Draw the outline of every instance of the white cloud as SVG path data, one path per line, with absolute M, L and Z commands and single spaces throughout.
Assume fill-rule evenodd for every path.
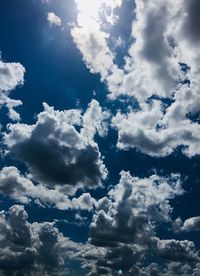
M 47 15 L 47 19 L 50 24 L 53 25 L 61 26 L 62 22 L 61 23 L 61 18 L 56 15 L 55 13 L 51 12 L 50 11 Z
M 184 222 L 181 228 L 180 229 L 180 230 L 188 232 L 193 231 L 200 231 L 200 217 L 192 217 L 188 219 L 184 221 Z
M 195 13 L 194 5 L 198 9 L 198 3 L 194 1 L 188 4 L 182 1 L 177 1 L 176 5 L 169 0 L 162 3 L 156 0 L 149 2 L 138 0 L 136 3 L 136 21 L 133 22 L 133 34 L 135 41 L 129 51 L 130 57 L 126 57 L 126 63 L 125 68 L 127 72 L 122 79 L 122 84 L 118 85 L 117 93 L 121 93 L 121 87 L 125 94 L 134 96 L 139 102 L 140 110 L 132 110 L 126 114 L 120 114 L 119 112 L 113 120 L 114 125 L 118 131 L 119 135 L 118 142 L 118 147 L 123 149 L 130 148 L 134 148 L 138 149 L 144 153 L 154 156 L 165 156 L 170 154 L 179 146 L 183 146 L 182 151 L 190 157 L 200 153 L 199 142 L 199 123 L 191 121 L 189 114 L 195 115 L 199 110 L 199 62 L 199 50 L 195 51 L 196 45 L 187 30 L 193 24 L 199 24 L 192 14 Z M 185 63 L 191 67 L 190 71 L 183 72 L 180 67 L 179 62 Z M 156 94 L 159 98 L 155 101 L 146 102 L 147 98 Z M 185 79 L 190 79 L 190 87 L 186 84 L 179 82 Z M 169 108 L 163 104 L 162 97 L 168 99 Z M 119 84 L 113 83 L 114 75 L 111 81 L 111 88 Z M 173 102 L 169 102 L 170 97 Z
M 118 112 L 112 121 L 114 126 L 118 131 L 118 142 L 117 146 L 122 149 L 136 148 L 142 152 L 154 156 L 165 156 L 170 154 L 179 146 L 183 145 L 182 152 L 190 157 L 200 153 L 200 149 L 199 144 L 200 140 L 198 134 L 200 130 L 200 125 L 191 121 L 190 119 L 186 118 L 186 114 L 184 114 L 184 109 L 176 108 L 173 104 L 168 108 L 164 108 L 160 101 L 154 100 L 151 105 L 147 104 L 143 105 L 141 110 L 136 111 L 132 110 L 125 114 Z
M 18 100 L 14 100 L 9 98 L 8 94 L 18 86 L 24 84 L 24 80 L 25 68 L 19 63 L 11 63 L 3 62 L 1 59 L 1 54 L 0 56 L 0 109 L 2 106 L 6 106 L 8 110 L 8 114 L 9 118 L 15 121 L 19 121 L 20 119 L 20 115 L 13 109 L 16 107 L 22 105 L 22 102 Z
M 23 204 L 30 204 L 34 199 L 34 202 L 39 204 L 44 207 L 49 206 L 62 210 L 67 210 L 71 209 L 76 210 L 85 210 L 92 211 L 96 203 L 89 193 L 84 193 L 78 198 L 69 199 L 68 195 L 55 189 L 50 189 L 40 184 L 34 183 L 27 177 L 22 175 L 16 167 L 4 167 L 0 172 L 0 193 L 5 196 L 7 196 Z
M 7 107 L 8 111 L 8 115 L 11 120 L 16 121 L 20 121 L 21 118 L 19 113 L 15 110 L 15 108 L 22 105 L 22 102 L 19 100 L 15 100 L 8 97 L 8 96 L 3 95 L 1 96 L 0 97 L 0 107 L 5 106 Z
M 107 122 L 110 115 L 108 111 L 102 111 L 102 109 L 98 102 L 95 100 L 93 100 L 89 105 L 89 106 L 84 115 L 83 116 L 83 127 L 81 131 L 81 134 L 84 136 L 88 137 L 89 139 L 93 139 L 94 136 L 97 132 L 100 136 L 104 137 L 107 133 L 108 128 L 108 124 Z
M 20 63 L 7 63 L 0 60 L 0 92 L 1 94 L 13 90 L 19 85 L 23 85 L 24 81 L 24 77 L 25 69 Z
M 114 100 L 121 95 L 127 95 L 137 100 L 140 108 L 139 112 L 132 109 L 128 114 L 119 114 L 112 120 L 119 133 L 118 148 L 136 148 L 145 153 L 154 156 L 166 156 L 173 152 L 177 147 L 182 146 L 182 152 L 190 157 L 200 154 L 199 139 L 199 123 L 192 120 L 190 116 L 198 114 L 200 103 L 199 89 L 200 81 L 199 74 L 200 70 L 199 63 L 200 59 L 198 27 L 199 23 L 198 17 L 199 5 L 198 0 L 193 0 L 187 3 L 182 0 L 176 2 L 169 0 L 162 2 L 155 0 L 150 2 L 145 0 L 136 0 L 135 16 L 132 26 L 132 33 L 130 38 L 133 42 L 124 58 L 125 64 L 120 69 L 114 62 L 115 53 L 110 49 L 108 40 L 113 38 L 108 28 L 104 29 L 105 23 L 100 15 L 102 11 L 100 7 L 104 5 L 110 6 L 112 16 L 116 16 L 114 8 L 122 4 L 110 1 L 107 5 L 101 0 L 91 8 L 81 1 L 77 1 L 77 24 L 72 29 L 72 36 L 77 46 L 83 55 L 83 59 L 92 73 L 99 73 L 107 85 L 109 92 L 109 97 Z M 154 121 L 149 123 L 147 116 L 153 117 L 150 113 L 154 114 Z M 147 99 L 153 96 L 157 97 L 156 103 Z M 164 107 L 164 102 L 169 104 Z
M 84 60 L 87 66 L 92 73 L 99 73 L 102 80 L 106 80 L 109 74 L 113 69 L 113 63 L 114 55 L 108 46 L 107 39 L 109 38 L 109 34 L 102 30 L 102 26 L 101 15 L 103 13 L 105 19 L 109 25 L 114 23 L 116 18 L 114 14 L 114 9 L 121 6 L 122 2 L 121 0 L 120 1 L 108 0 L 110 1 L 100 0 L 94 1 L 88 0 L 87 3 L 80 0 L 75 0 L 77 7 L 78 12 L 77 17 L 77 22 L 71 31 L 72 37 L 78 48 L 81 52 Z M 110 13 L 105 11 L 110 11 Z

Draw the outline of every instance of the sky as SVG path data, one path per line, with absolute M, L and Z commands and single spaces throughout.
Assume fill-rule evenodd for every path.
M 196 0 L 134 0 L 2 0 L 0 4 L 0 229 L 0 276 L 60 276 L 64 275 L 87 276 L 103 275 L 146 276 L 200 276 L 200 270 L 200 161 L 200 47 L 200 2 Z

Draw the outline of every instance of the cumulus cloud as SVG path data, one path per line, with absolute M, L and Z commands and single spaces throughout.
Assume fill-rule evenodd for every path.
M 61 22 L 62 24 L 61 19 L 61 18 L 56 15 L 55 13 L 51 12 L 50 11 L 47 15 L 47 19 L 50 24 L 50 25 L 54 25 L 61 26 Z
M 199 123 L 193 121 L 191 116 L 198 114 L 200 99 L 199 95 L 200 73 L 199 62 L 200 58 L 199 43 L 197 32 L 199 24 L 198 15 L 199 4 L 197 0 L 187 2 L 182 0 L 177 1 L 176 5 L 170 0 L 163 2 L 156 0 L 152 1 L 140 0 L 135 0 L 135 15 L 132 25 L 132 32 L 130 38 L 133 42 L 124 58 L 124 64 L 120 68 L 115 62 L 115 54 L 111 49 L 108 42 L 109 39 L 114 39 L 108 28 L 103 27 L 106 19 L 101 16 L 101 6 L 106 5 L 103 1 L 89 10 L 88 6 L 77 0 L 77 22 L 72 29 L 72 36 L 77 46 L 83 55 L 83 59 L 92 73 L 99 73 L 107 85 L 110 96 L 113 100 L 122 95 L 130 96 L 138 102 L 140 112 L 132 109 L 129 113 L 122 116 L 118 113 L 114 121 L 114 125 L 119 134 L 118 147 L 122 149 L 135 148 L 147 154 L 154 156 L 165 156 L 171 154 L 177 147 L 182 146 L 182 152 L 190 157 L 200 154 L 199 141 Z M 109 1 L 108 5 L 112 11 L 111 14 L 116 17 L 115 8 L 120 7 L 121 3 Z M 151 112 L 154 116 L 153 121 L 143 120 L 148 116 L 152 117 Z
M 181 241 L 175 240 L 159 240 L 157 244 L 157 251 L 158 255 L 167 260 L 169 260 L 175 262 L 190 262 L 199 261 L 198 253 L 193 242 L 185 240 Z
M 4 167 L 0 172 L 0 192 L 2 195 L 7 196 L 21 203 L 26 204 L 30 204 L 34 199 L 34 202 L 44 206 L 49 206 L 54 207 L 61 210 L 66 210 L 70 209 L 77 210 L 83 210 L 92 211 L 96 203 L 95 199 L 93 199 L 89 193 L 83 193 L 80 197 L 71 199 L 65 194 L 55 189 L 50 189 L 40 184 L 35 184 L 27 177 L 22 175 L 16 167 Z
M 18 86 L 24 84 L 24 80 L 25 68 L 19 63 L 12 62 L 14 63 L 7 62 L 3 62 L 1 58 L 1 52 L 0 55 L 0 109 L 2 106 L 6 106 L 8 110 L 8 114 L 9 118 L 15 121 L 19 121 L 20 119 L 20 115 L 13 109 L 16 107 L 21 105 L 23 103 L 19 100 L 14 100 L 9 98 L 8 94 Z
M 0 216 L 0 227 L 1 231 L 0 240 L 1 247 L 0 260 L 0 271 L 3 275 L 16 272 L 26 275 L 26 271 L 30 271 L 34 275 L 33 273 L 59 275 L 67 275 L 72 273 L 71 266 L 68 268 L 67 264 L 71 261 L 76 261 L 82 270 L 89 275 L 118 275 L 119 272 L 124 275 L 151 275 L 150 272 L 158 273 L 154 275 L 170 275 L 168 271 L 198 271 L 197 263 L 199 260 L 198 253 L 193 242 L 186 240 L 173 240 L 175 239 L 164 240 L 160 239 L 157 234 L 157 226 L 172 223 L 171 216 L 172 208 L 170 205 L 170 200 L 183 193 L 178 175 L 173 175 L 170 177 L 166 178 L 153 175 L 148 178 L 144 178 L 132 177 L 129 173 L 121 172 L 121 178 L 119 184 L 112 188 L 107 196 L 95 202 L 96 210 L 90 228 L 89 241 L 85 243 L 74 243 L 60 233 L 53 223 L 46 222 L 40 223 L 31 223 L 27 222 L 28 216 L 23 206 L 16 205 L 12 206 L 8 211 L 1 211 Z M 71 201 L 71 206 L 85 206 L 86 210 L 91 203 L 91 195 L 86 193 L 78 198 Z M 3 176 L 1 176 L 1 181 L 4 188 L 4 193 L 16 195 L 16 193 L 11 186 L 5 184 Z M 158 258 L 162 261 L 161 265 L 157 265 L 151 262 L 158 259 Z M 6 168 L 4 174 L 9 170 L 13 171 L 13 168 Z M 18 175 L 18 183 L 23 180 Z
M 156 175 L 144 179 L 133 177 L 128 172 L 121 172 L 121 178 L 119 183 L 109 192 L 107 197 L 100 199 L 97 204 L 97 209 L 90 227 L 90 243 L 99 249 L 100 256 L 96 257 L 86 254 L 86 259 L 90 257 L 92 261 L 86 265 L 91 271 L 91 275 L 99 274 L 104 272 L 105 275 L 117 275 L 117 271 L 121 271 L 123 275 L 147 275 L 144 269 L 144 263 L 148 263 L 150 255 L 155 258 L 161 258 L 163 262 L 167 261 L 178 262 L 198 262 L 198 253 L 193 242 L 188 241 L 168 240 L 161 240 L 156 234 L 157 226 L 162 224 L 171 223 L 171 216 L 172 208 L 169 203 L 169 200 L 183 193 L 178 175 L 172 175 L 171 178 L 163 178 Z M 159 271 L 163 270 L 160 266 Z
M 1 275 L 68 275 L 68 270 L 63 261 L 68 258 L 72 252 L 76 248 L 75 244 L 63 236 L 54 225 L 55 224 L 47 222 L 39 223 L 32 223 L 27 222 L 28 216 L 23 206 L 18 205 L 14 205 L 7 211 L 0 211 L 0 228 L 1 232 L 0 239 L 1 248 L 0 255 L 0 271 Z
M 31 173 L 34 180 L 36 180 L 50 187 L 60 186 L 60 190 L 66 188 L 66 185 L 72 188 L 83 186 L 88 187 L 98 187 L 107 176 L 107 172 L 97 145 L 94 141 L 93 137 L 96 131 L 102 132 L 104 128 L 101 124 L 104 116 L 98 103 L 94 99 L 85 114 L 82 116 L 79 110 L 58 111 L 44 103 L 44 111 L 38 114 L 36 125 L 14 124 L 10 124 L 8 127 L 9 132 L 5 134 L 5 143 L 8 147 L 8 151 L 18 159 L 24 162 Z M 93 119 L 90 114 L 96 111 L 96 115 Z M 81 128 L 80 133 L 77 129 Z
M 118 112 L 117 114 L 113 119 L 113 126 L 118 130 L 118 142 L 117 146 L 122 149 L 136 148 L 142 152 L 154 156 L 165 156 L 171 154 L 178 146 L 182 146 L 182 152 L 190 157 L 195 155 L 200 154 L 199 142 L 199 134 L 200 128 L 199 124 L 192 121 L 182 115 L 183 110 L 179 108 L 173 111 L 173 116 L 172 112 L 173 105 L 166 109 L 159 101 L 155 100 L 150 106 L 148 104 L 144 104 L 141 110 L 133 111 L 132 110 L 125 114 Z
M 126 94 L 134 96 L 139 102 L 140 110 L 132 110 L 127 114 L 118 113 L 113 120 L 114 125 L 119 132 L 118 146 L 123 149 L 128 148 L 135 148 L 147 154 L 154 156 L 165 156 L 170 154 L 179 146 L 183 146 L 182 152 L 190 157 L 200 153 L 198 131 L 199 133 L 199 123 L 192 120 L 190 114 L 194 115 L 199 112 L 199 52 L 196 48 L 196 44 L 190 36 L 194 36 L 195 28 L 190 33 L 191 26 L 199 24 L 195 16 L 195 12 L 199 7 L 196 1 L 187 2 L 183 1 L 177 1 L 176 5 L 172 7 L 172 2 L 169 0 L 162 3 L 156 0 L 150 3 L 145 1 L 136 1 L 136 21 L 133 22 L 133 34 L 135 41 L 130 49 L 130 57 L 126 58 L 127 73 L 123 79 L 124 84 L 126 89 L 122 89 Z M 157 100 L 147 100 L 147 99 L 157 94 Z M 167 99 L 164 103 L 163 98 Z
M 200 217 L 192 217 L 184 221 L 183 225 L 182 226 L 181 228 L 180 226 L 180 230 L 188 232 L 193 231 L 200 231 Z
M 4 139 L 7 154 L 26 164 L 29 175 L 23 176 L 16 167 L 5 167 L 0 172 L 0 193 L 22 203 L 26 204 L 33 201 L 61 209 L 86 210 L 90 211 L 96 208 L 90 226 L 88 241 L 84 244 L 74 243 L 61 235 L 53 223 L 29 223 L 24 207 L 16 205 L 0 213 L 0 244 L 2 249 L 0 253 L 0 274 L 7 275 L 16 272 L 21 275 L 29 273 L 40 275 L 69 275 L 74 273 L 66 269 L 66 260 L 70 259 L 81 263 L 83 271 L 89 275 L 166 275 L 200 275 L 199 255 L 194 242 L 180 239 L 180 233 L 200 230 L 200 217 L 193 217 L 182 222 L 179 218 L 173 222 L 171 201 L 183 194 L 179 175 L 164 177 L 153 175 L 147 178 L 132 177 L 129 172 L 122 171 L 119 183 L 111 189 L 105 197 L 96 201 L 87 190 L 78 197 L 70 197 L 80 188 L 95 188 L 100 186 L 107 176 L 107 171 L 94 135 L 105 136 L 108 128 L 109 114 L 101 108 L 98 102 L 93 100 L 84 113 L 79 110 L 58 111 L 44 103 L 44 111 L 38 114 L 36 122 L 32 125 L 22 124 L 9 124 Z M 82 54 L 84 60 L 91 73 L 98 73 L 107 86 L 111 101 L 122 95 L 130 96 L 139 108 L 128 107 L 126 112 L 118 111 L 112 119 L 112 125 L 118 132 L 118 148 L 127 150 L 133 148 L 152 156 L 168 156 L 178 147 L 189 157 L 200 154 L 199 122 L 192 119 L 199 113 L 200 100 L 199 87 L 200 83 L 199 18 L 199 0 L 183 1 L 135 0 L 135 16 L 132 24 L 131 45 L 121 67 L 115 64 L 115 48 L 110 49 L 109 40 L 116 40 L 109 32 L 117 20 L 116 8 L 121 8 L 122 0 L 108 0 L 88 1 L 76 0 L 77 8 L 77 20 L 72 26 L 71 34 L 76 45 Z M 11 118 L 19 121 L 19 117 L 13 108 L 22 102 L 8 99 L 8 93 L 18 85 L 23 84 L 24 70 L 23 65 L 0 62 L 0 91 L 2 95 L 1 102 L 9 108 Z M 47 20 L 52 24 L 61 25 L 61 19 L 53 13 L 48 13 Z M 158 233 L 167 226 L 171 226 L 165 231 L 171 237 L 162 239 Z M 120 39 L 117 47 L 121 47 Z M 82 216 L 76 215 L 80 221 Z
M 3 62 L 1 59 L 0 62 L 0 90 L 1 94 L 4 93 L 8 92 L 16 88 L 16 86 L 21 85 L 24 83 L 24 78 L 25 68 L 19 63 L 11 63 Z

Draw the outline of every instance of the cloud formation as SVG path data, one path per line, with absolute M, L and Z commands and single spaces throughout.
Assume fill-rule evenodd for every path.
M 3 93 L 7 93 L 12 90 L 16 88 L 16 86 L 21 85 L 23 85 L 24 81 L 24 77 L 25 69 L 20 63 L 11 63 L 3 62 L 1 59 L 0 62 L 0 88 L 1 94 Z
M 162 240 L 157 235 L 157 226 L 172 223 L 171 216 L 172 208 L 169 203 L 169 200 L 183 193 L 178 175 L 172 175 L 171 178 L 164 178 L 154 175 L 148 178 L 141 179 L 136 177 L 132 177 L 129 173 L 121 172 L 121 178 L 119 184 L 114 187 L 108 194 L 108 196 L 98 201 L 96 213 L 90 226 L 90 243 L 99 249 L 100 255 L 96 259 L 93 255 L 93 262 L 88 263 L 88 267 L 93 271 L 90 275 L 100 274 L 104 272 L 105 275 L 117 275 L 117 271 L 121 271 L 123 275 L 145 275 L 145 264 L 149 262 L 150 255 L 154 257 L 155 261 L 159 258 L 164 262 L 168 261 L 180 263 L 191 262 L 197 263 L 199 260 L 198 253 L 193 242 L 187 240 L 181 241 L 172 239 L 168 240 Z M 164 268 L 160 267 L 160 271 Z
M 64 192 L 65 186 L 78 187 L 98 187 L 107 176 L 107 172 L 97 145 L 93 139 L 96 132 L 103 136 L 106 131 L 103 121 L 107 116 L 107 112 L 103 112 L 97 101 L 93 100 L 83 116 L 79 110 L 56 111 L 51 107 L 44 103 L 44 111 L 37 115 L 37 121 L 35 125 L 15 124 L 10 124 L 8 127 L 9 132 L 5 134 L 5 143 L 9 151 L 16 159 L 20 160 L 26 164 L 34 179 L 49 187 L 60 187 Z M 95 116 L 91 117 L 94 112 Z M 80 127 L 80 133 L 78 130 Z
M 67 275 L 72 273 L 67 264 L 76 261 L 80 269 L 89 275 L 117 275 L 119 272 L 124 275 L 148 275 L 158 272 L 154 275 L 175 275 L 175 270 L 177 273 L 191 271 L 193 276 L 198 270 L 199 255 L 193 241 L 172 239 L 164 240 L 159 238 L 157 227 L 173 223 L 171 216 L 172 208 L 169 203 L 174 197 L 182 195 L 183 191 L 178 174 L 167 178 L 152 175 L 148 178 L 131 177 L 130 173 L 122 171 L 120 182 L 110 190 L 107 196 L 95 202 L 96 210 L 90 225 L 89 241 L 85 243 L 76 243 L 63 236 L 58 230 L 54 223 L 45 222 L 41 223 L 29 223 L 27 213 L 22 205 L 13 205 L 9 210 L 0 212 L 0 222 L 1 234 L 0 243 L 2 247 L 0 255 L 0 270 L 3 275 L 7 273 L 20 273 L 25 276 L 28 271 L 41 275 Z M 41 194 L 41 198 L 50 198 L 48 191 L 33 189 L 31 181 L 20 176 L 18 172 L 12 168 L 4 168 L 0 175 L 1 181 L 0 192 L 18 198 L 17 188 L 21 195 L 25 195 L 28 184 L 33 195 Z M 71 199 L 71 208 L 76 209 L 88 210 L 91 203 L 91 197 L 88 192 L 77 199 Z M 157 260 L 161 260 L 161 265 L 156 264 Z M 60 194 L 55 194 L 58 202 Z M 18 176 L 18 185 L 15 181 Z
M 146 154 L 162 157 L 171 154 L 177 147 L 182 146 L 182 152 L 190 157 L 200 154 L 199 141 L 199 123 L 191 118 L 198 116 L 200 100 L 199 96 L 200 72 L 199 63 L 200 53 L 198 48 L 199 42 L 197 32 L 199 23 L 198 14 L 199 5 L 197 1 L 187 1 L 180 0 L 175 3 L 170 0 L 163 2 L 156 0 L 150 2 L 145 0 L 135 0 L 135 15 L 132 25 L 132 32 L 130 38 L 133 42 L 124 58 L 124 63 L 120 68 L 115 62 L 115 54 L 109 46 L 109 39 L 114 39 L 108 28 L 104 28 L 105 18 L 101 16 L 101 9 L 91 15 L 88 11 L 86 6 L 76 1 L 78 10 L 77 23 L 72 29 L 72 36 L 77 46 L 83 55 L 83 59 L 92 73 L 99 73 L 102 80 L 107 84 L 110 99 L 114 100 L 122 95 L 131 97 L 133 101 L 138 103 L 139 110 L 134 110 L 130 104 L 128 114 L 117 114 L 113 120 L 114 126 L 119 133 L 118 146 L 121 149 L 135 148 Z M 107 4 L 111 7 L 113 17 L 117 16 L 115 8 L 121 6 L 122 2 L 116 3 L 111 1 Z M 150 115 L 151 121 L 146 118 Z M 115 24 L 115 19 L 111 24 Z
M 4 156 L 20 162 L 15 166 L 26 165 L 22 172 L 14 166 L 6 166 L 0 169 L 0 194 L 2 199 L 9 198 L 23 205 L 33 203 L 61 210 L 71 210 L 74 220 L 71 224 L 84 223 L 89 229 L 88 240 L 81 243 L 72 241 L 57 229 L 56 224 L 62 222 L 57 219 L 53 222 L 28 222 L 28 215 L 23 206 L 14 204 L 8 211 L 0 211 L 0 275 L 9 275 L 123 275 L 150 276 L 200 275 L 199 253 L 194 241 L 187 236 L 190 232 L 200 230 L 200 216 L 188 218 L 184 221 L 173 213 L 173 202 L 184 193 L 179 174 L 172 174 L 166 177 L 155 174 L 143 178 L 132 176 L 129 172 L 121 171 L 119 183 L 103 190 L 104 198 L 97 192 L 98 199 L 93 198 L 90 190 L 103 186 L 108 174 L 100 148 L 96 141 L 96 136 L 106 137 L 109 125 L 118 132 L 117 148 L 121 150 L 128 150 L 132 148 L 154 157 L 164 157 L 173 153 L 178 147 L 188 158 L 200 154 L 200 134 L 199 116 L 200 96 L 199 92 L 200 82 L 199 19 L 200 5 L 198 0 L 158 1 L 136 0 L 130 40 L 131 44 L 120 66 L 116 62 L 117 51 L 126 41 L 117 40 L 114 34 L 114 27 L 118 19 L 118 10 L 122 5 L 122 0 L 75 0 L 77 7 L 77 21 L 70 25 L 72 38 L 80 52 L 87 67 L 91 73 L 99 74 L 100 78 L 106 85 L 113 109 L 122 95 L 128 98 L 128 105 L 111 115 L 95 99 L 90 102 L 86 111 L 75 109 L 59 111 L 44 103 L 44 110 L 37 115 L 36 120 L 32 125 L 20 123 L 10 123 L 3 134 Z M 21 118 L 14 108 L 23 103 L 9 98 L 9 93 L 19 85 L 23 85 L 25 69 L 20 63 L 8 63 L 0 60 L 0 106 L 7 106 L 10 118 L 17 121 Z M 62 26 L 61 18 L 51 12 L 46 15 L 50 25 Z M 90 216 L 82 218 L 82 211 L 90 211 Z M 110 47 L 110 41 L 116 41 L 116 47 Z
M 16 87 L 24 84 L 24 80 L 25 68 L 20 63 L 12 62 L 14 63 L 6 62 L 2 61 L 1 56 L 1 51 L 0 54 L 0 109 L 2 106 L 6 106 L 8 110 L 8 114 L 9 118 L 15 121 L 19 121 L 20 120 L 20 116 L 14 109 L 14 108 L 23 104 L 20 100 L 14 100 L 9 98 L 9 93 L 16 88 Z
M 64 264 L 64 259 L 67 258 L 67 251 L 69 248 L 73 248 L 73 243 L 63 236 L 54 225 L 55 224 L 47 222 L 41 223 L 30 223 L 27 221 L 28 215 L 23 206 L 18 205 L 14 205 L 7 211 L 0 211 L 0 228 L 1 232 L 0 239 L 1 248 L 0 255 L 0 271 L 1 275 L 68 275 L 69 273 Z M 69 251 L 68 256 L 71 255 Z
M 33 201 L 43 207 L 48 206 L 56 208 L 62 210 L 70 210 L 68 209 L 76 210 L 83 210 L 92 211 L 96 203 L 95 199 L 91 197 L 90 193 L 83 193 L 80 197 L 71 199 L 65 194 L 55 189 L 50 189 L 40 184 L 34 184 L 29 178 L 24 176 L 20 174 L 19 170 L 15 167 L 4 167 L 0 172 L 0 192 L 2 195 L 7 196 L 14 200 L 23 204 L 29 204 Z
M 54 25 L 61 26 L 61 22 L 62 24 L 61 19 L 61 18 L 56 15 L 55 13 L 51 12 L 50 11 L 47 15 L 47 19 L 50 24 L 50 25 Z

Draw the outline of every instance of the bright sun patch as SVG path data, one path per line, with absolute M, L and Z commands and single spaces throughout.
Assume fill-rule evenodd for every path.
M 79 14 L 79 18 L 81 16 L 82 19 L 87 19 L 92 18 L 96 20 L 98 20 L 101 11 L 105 11 L 105 9 L 110 10 L 108 18 L 113 16 L 113 9 L 120 6 L 122 2 L 122 0 L 89 0 L 85 1 L 81 0 L 75 0 Z

